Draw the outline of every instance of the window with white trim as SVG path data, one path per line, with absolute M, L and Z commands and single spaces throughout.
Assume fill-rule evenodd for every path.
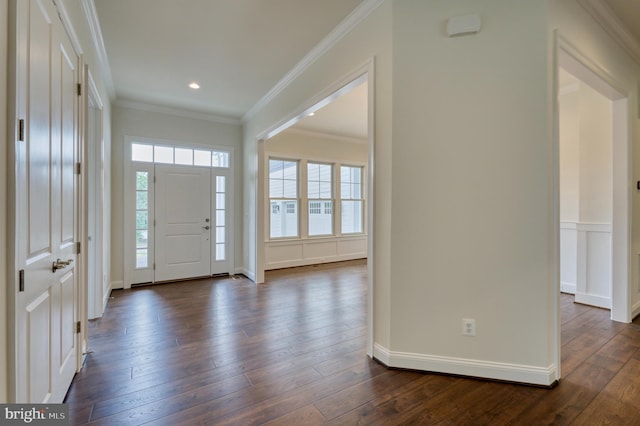
M 270 217 L 270 238 L 296 237 L 299 235 L 297 210 L 298 198 L 298 162 L 293 160 L 275 159 L 269 159 L 269 187 Z
M 135 218 L 136 248 L 136 254 L 135 269 L 149 268 L 149 227 L 150 223 L 149 212 L 149 172 L 143 171 L 135 171 L 136 187 L 136 214 Z
M 226 151 L 196 149 L 134 142 L 131 145 L 131 161 L 138 162 L 195 166 L 229 168 L 230 153 Z
M 363 167 L 341 166 L 340 177 L 341 221 L 341 234 L 363 233 L 363 208 L 364 204 L 362 179 L 363 171 Z
M 333 234 L 333 216 L 332 212 L 333 180 L 333 166 L 330 164 L 307 162 L 307 193 L 309 204 L 308 227 L 308 236 L 329 235 Z

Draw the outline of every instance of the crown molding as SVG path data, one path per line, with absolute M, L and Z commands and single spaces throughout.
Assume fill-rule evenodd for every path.
M 60 18 L 67 33 L 69 37 L 73 47 L 77 55 L 83 55 L 83 50 L 81 44 L 70 19 L 65 5 L 63 0 L 54 0 L 53 2 L 58 12 Z
M 291 127 L 287 129 L 286 128 L 286 132 L 292 134 L 297 134 L 312 137 L 327 139 L 345 143 L 366 144 L 369 142 L 367 137 L 360 138 L 356 137 L 324 132 L 302 128 L 297 128 Z
M 637 63 L 640 63 L 640 42 L 629 32 L 624 24 L 613 11 L 610 6 L 601 0 L 578 0 L 578 2 L 594 19 Z
M 157 105 L 136 101 L 119 99 L 114 102 L 114 106 L 123 108 L 134 109 L 142 111 L 165 114 L 185 118 L 204 120 L 218 123 L 236 125 L 241 125 L 242 123 L 241 119 L 237 118 L 220 116 L 203 112 L 193 111 L 171 107 Z
M 255 116 L 257 112 L 270 102 L 296 79 L 300 76 L 316 61 L 336 44 L 382 4 L 385 0 L 363 0 L 361 4 L 342 21 L 317 45 L 299 62 L 263 97 L 248 111 L 241 117 L 244 123 Z
M 116 94 L 110 66 L 104 42 L 101 31 L 100 25 L 95 6 L 94 0 L 82 0 L 81 3 L 90 32 L 94 48 L 95 49 L 98 61 L 98 66 L 107 91 L 109 96 L 112 100 L 115 99 Z

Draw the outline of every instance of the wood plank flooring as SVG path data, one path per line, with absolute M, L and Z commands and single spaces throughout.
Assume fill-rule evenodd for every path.
M 90 322 L 90 351 L 83 369 L 75 378 L 67 396 L 72 424 L 113 425 L 321 425 L 396 425 L 566 425 L 640 425 L 640 325 L 610 322 L 609 311 L 574 304 L 572 296 L 562 295 L 562 381 L 554 390 L 386 368 L 365 356 L 366 326 L 366 265 L 363 260 L 336 264 L 269 272 L 266 285 L 256 285 L 244 278 L 214 278 L 114 291 L 103 318 Z

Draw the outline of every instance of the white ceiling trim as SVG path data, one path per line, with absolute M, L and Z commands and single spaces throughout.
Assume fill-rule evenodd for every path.
M 636 62 L 640 63 L 640 44 L 630 32 L 626 28 L 626 27 L 609 6 L 604 2 L 600 0 L 578 0 L 579 3 L 604 29 Z
M 93 44 L 96 51 L 99 64 L 100 71 L 110 98 L 115 100 L 116 94 L 110 66 L 96 10 L 94 0 L 82 0 L 81 3 L 91 35 Z
M 144 111 L 164 114 L 186 118 L 197 119 L 220 123 L 224 124 L 241 125 L 242 121 L 238 118 L 225 117 L 212 114 L 169 107 L 150 104 L 134 101 L 120 99 L 115 101 L 114 104 L 117 107 L 133 109 Z
M 306 136 L 327 139 L 336 141 L 349 143 L 364 144 L 368 143 L 368 138 L 360 138 L 328 133 L 318 131 L 310 130 L 302 128 L 291 127 L 285 130 L 286 133 L 294 134 L 298 134 Z
M 577 82 L 564 86 L 559 89 L 558 94 L 560 96 L 569 94 L 577 92 L 580 88 L 580 86 L 578 82 Z
M 247 121 L 256 115 L 257 112 L 270 102 L 277 96 L 325 53 L 368 16 L 382 4 L 385 0 L 363 0 L 363 2 L 355 9 L 317 45 L 262 98 L 248 111 L 242 116 L 242 122 Z
M 54 0 L 53 2 L 58 12 L 59 16 L 68 35 L 71 41 L 75 51 L 79 55 L 83 55 L 83 50 L 78 37 L 75 31 L 70 19 L 65 5 L 63 1 L 59 0 Z

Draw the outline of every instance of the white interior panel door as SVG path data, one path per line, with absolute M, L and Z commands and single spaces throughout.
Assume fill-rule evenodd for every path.
M 211 172 L 209 168 L 168 165 L 156 165 L 155 204 L 156 225 L 155 230 L 155 281 L 165 281 L 211 275 L 211 234 L 212 230 L 210 201 L 211 193 Z
M 77 229 L 77 177 L 74 166 L 77 153 L 77 58 L 64 30 L 51 0 L 31 0 L 20 4 L 18 21 L 25 30 L 18 33 L 19 45 L 24 51 L 22 67 L 26 78 L 18 90 L 18 98 L 19 112 L 25 114 L 25 130 L 24 141 L 18 142 L 17 181 L 17 262 L 24 270 L 23 288 L 16 294 L 16 402 L 53 403 L 62 402 L 76 370 L 77 342 L 75 327 L 78 309 L 75 244 Z

